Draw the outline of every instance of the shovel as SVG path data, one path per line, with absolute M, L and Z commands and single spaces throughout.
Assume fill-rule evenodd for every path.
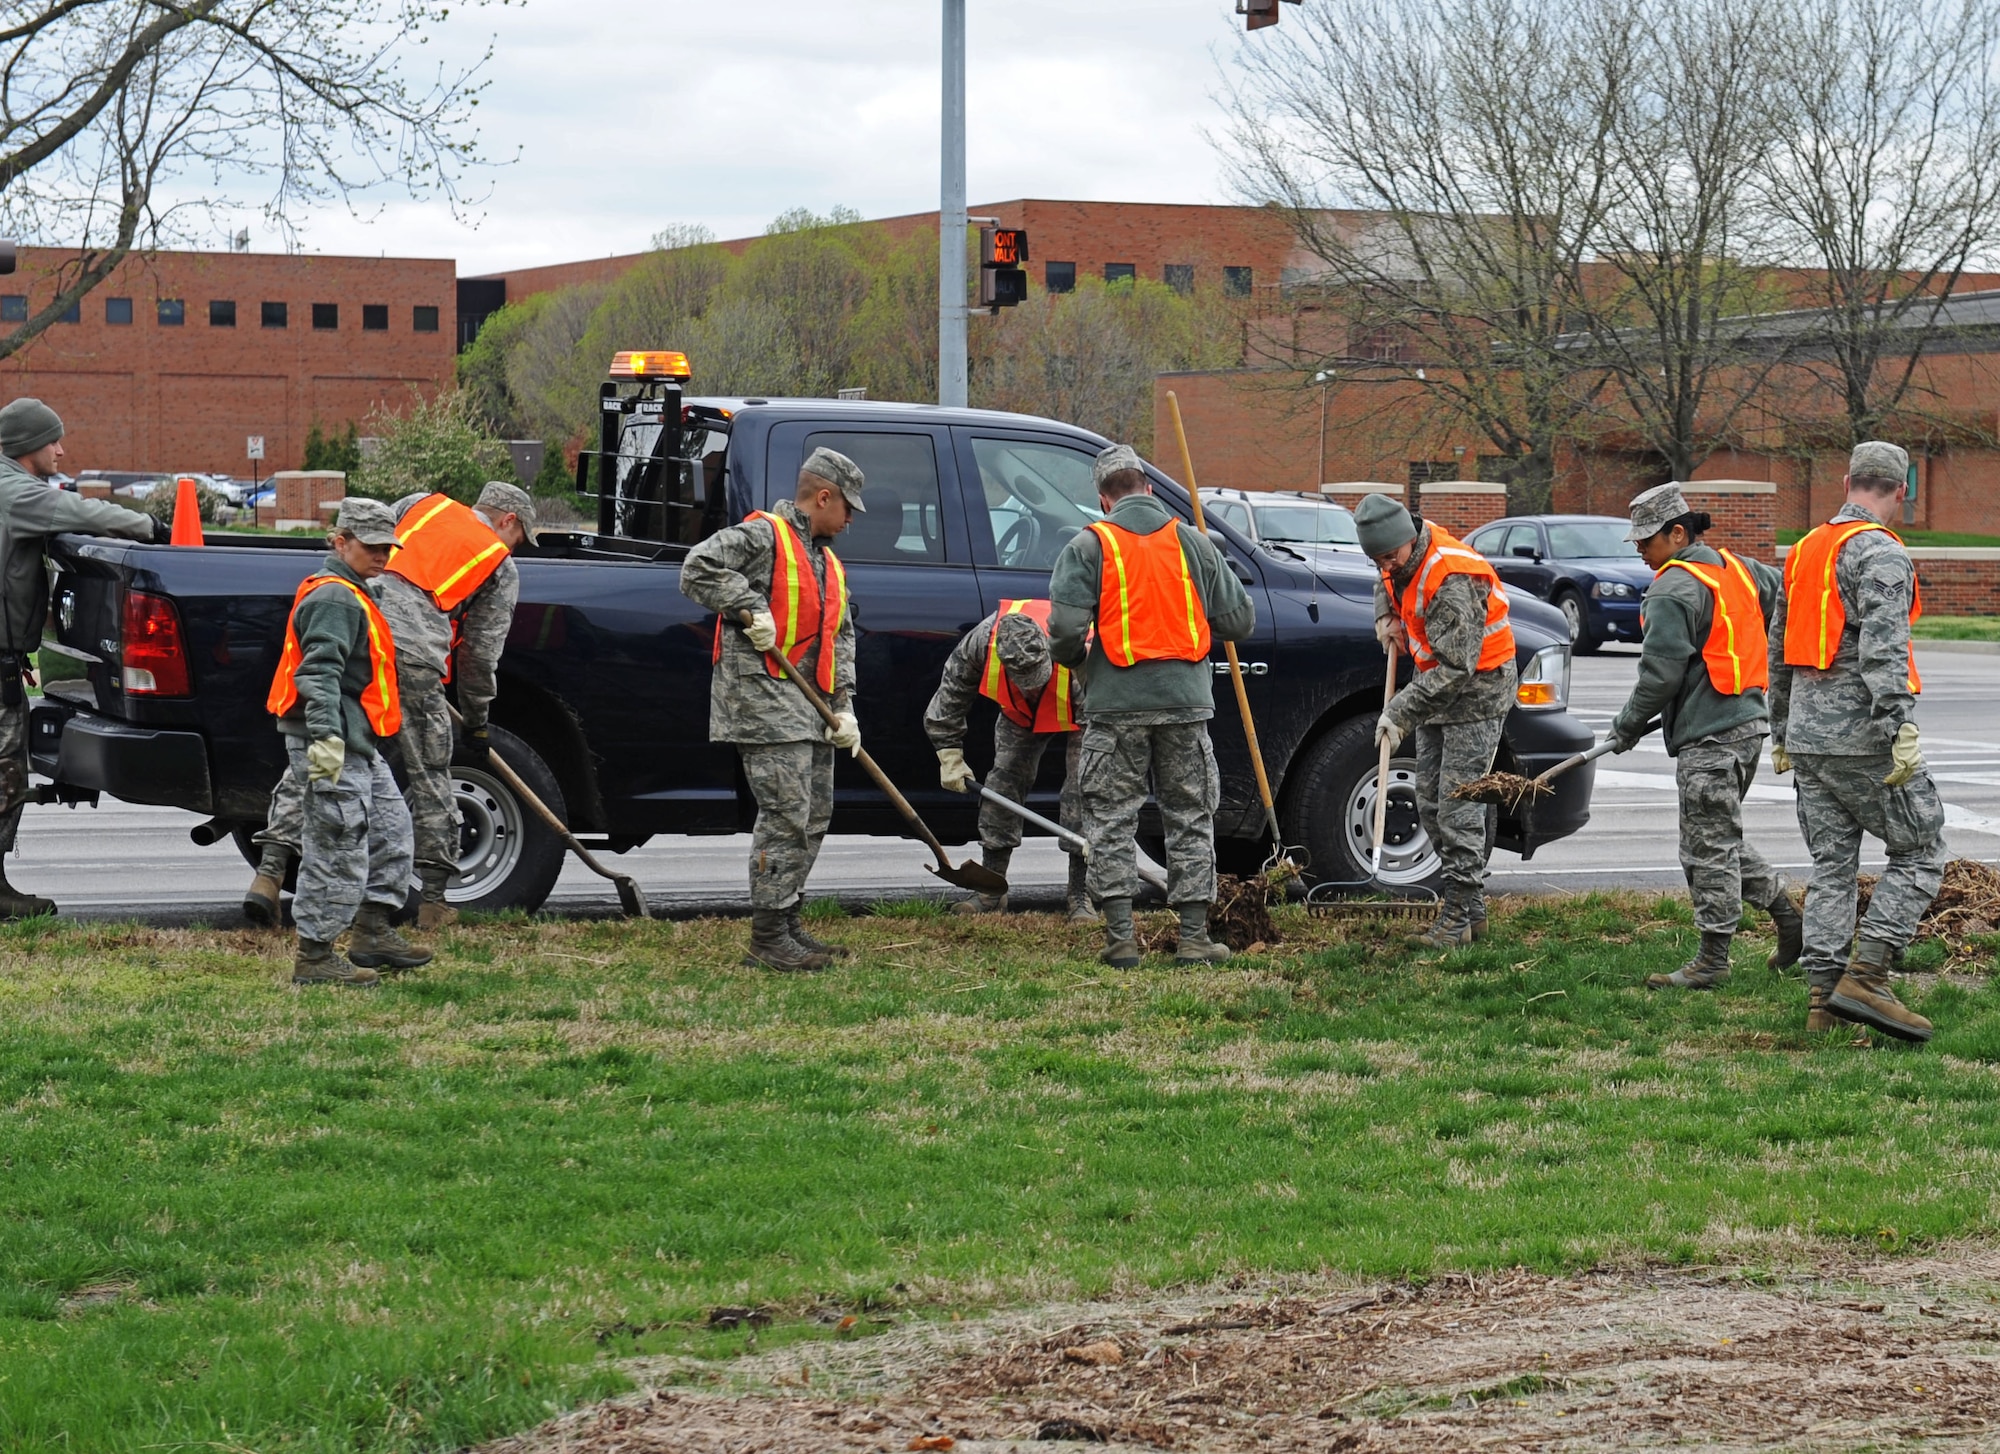
M 650 914 L 643 894 L 633 878 L 606 867 L 584 848 L 567 827 L 528 786 L 502 758 L 498 752 L 488 747 L 487 756 L 493 771 L 544 823 L 587 868 L 612 882 L 625 915 L 634 918 L 649 918 Z M 463 720 L 456 707 L 447 702 L 447 707 L 454 722 L 462 728 Z
M 936 864 L 925 867 L 943 880 L 959 887 L 992 897 L 1007 893 L 1006 879 L 983 865 L 970 862 L 954 867 L 937 838 L 866 750 L 856 747 L 855 758 L 935 856 Z M 773 669 L 798 687 L 830 729 L 835 726 L 836 714 L 817 688 L 776 653 L 765 652 L 766 659 Z M 737 620 L 747 628 L 753 619 L 750 612 L 737 612 Z
M 1063 841 L 1072 844 L 1087 862 L 1091 856 L 1087 838 L 1035 812 L 974 780 L 973 784 L 981 797 L 1018 816 L 1028 823 L 1042 828 Z M 1165 896 L 1168 888 L 1165 878 L 1141 863 L 1137 868 L 1138 877 Z
M 1593 761 L 1613 751 L 1616 744 L 1614 739 L 1607 738 L 1604 742 L 1566 758 L 1532 779 L 1505 773 L 1491 773 L 1462 785 L 1451 794 L 1455 799 L 1495 804 L 1516 812 L 1525 803 L 1531 806 L 1534 800 L 1549 793 L 1551 780 L 1583 764 Z M 1640 731 L 1639 736 L 1644 737 L 1661 726 L 1661 718 L 1653 718 Z

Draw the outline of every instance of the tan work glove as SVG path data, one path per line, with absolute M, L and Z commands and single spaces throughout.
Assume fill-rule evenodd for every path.
M 305 750 L 308 763 L 308 781 L 337 781 L 342 770 L 345 754 L 345 742 L 341 737 L 331 736 L 312 741 Z
M 1883 781 L 1886 786 L 1899 787 L 1908 782 L 1924 765 L 1919 743 L 1919 731 L 1915 722 L 1906 722 L 1899 728 L 1891 750 L 1892 768 Z
M 1407 652 L 1407 632 L 1401 619 L 1394 614 L 1378 617 L 1374 623 L 1376 637 L 1386 653 L 1393 642 L 1399 651 Z
M 762 653 L 775 649 L 777 641 L 777 629 L 773 613 L 767 609 L 761 609 L 752 613 L 751 623 L 743 629 L 751 644 Z
M 826 729 L 825 739 L 838 750 L 846 750 L 858 756 L 861 740 L 857 717 L 850 711 L 835 713 L 835 724 Z
M 1375 732 L 1375 740 L 1378 750 L 1385 744 L 1392 755 L 1404 740 L 1405 734 L 1404 730 L 1385 714 L 1379 718 Z
M 940 781 L 943 788 L 958 793 L 968 792 L 974 776 L 966 761 L 962 750 L 955 748 L 937 750 L 940 767 Z
M 1789 773 L 1792 768 L 1791 756 L 1782 743 L 1772 742 L 1770 755 L 1774 774 L 1781 775 Z

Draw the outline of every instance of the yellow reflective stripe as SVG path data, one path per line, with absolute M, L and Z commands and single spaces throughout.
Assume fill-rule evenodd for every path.
M 1128 585 L 1126 571 L 1113 529 L 1103 522 L 1096 522 L 1091 527 L 1109 551 L 1118 576 L 1120 611 L 1120 635 L 1124 647 L 1125 661 L 1119 662 L 1113 649 L 1107 649 L 1107 654 L 1117 665 L 1128 666 L 1133 665 L 1133 654 L 1130 639 L 1130 614 Z
M 1178 525 L 1175 525 L 1176 540 L 1183 577 L 1184 601 L 1190 644 L 1194 645 L 1199 642 L 1200 631 L 1196 618 L 1196 608 L 1195 591 L 1185 553 L 1185 541 L 1178 536 Z
M 432 520 L 447 509 L 453 502 L 448 496 L 438 495 L 433 504 L 402 530 L 402 538 L 406 540 L 417 533 Z
M 1058 666 L 1055 670 L 1055 687 L 1057 694 L 1056 712 L 1058 726 L 1064 730 L 1068 730 L 1074 726 L 1071 703 L 1071 682 L 1069 669 Z
M 452 587 L 483 562 L 487 560 L 497 552 L 504 553 L 507 548 L 504 543 L 496 539 L 493 543 L 481 551 L 462 567 L 444 580 L 433 593 L 434 597 L 443 597 L 448 595 Z
M 823 666 L 826 690 L 832 691 L 837 680 L 837 638 L 841 620 L 847 609 L 847 595 L 843 565 L 830 548 L 823 552 L 827 565 L 827 584 L 830 589 L 821 596 L 821 625 L 825 643 Z

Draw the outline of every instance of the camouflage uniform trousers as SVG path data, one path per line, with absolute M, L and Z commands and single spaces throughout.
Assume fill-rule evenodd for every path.
M 1884 752 L 1864 755 L 1793 754 L 1798 820 L 1815 866 L 1805 899 L 1803 967 L 1811 984 L 1831 989 L 1845 970 L 1855 926 L 1860 849 L 1864 831 L 1884 842 L 1888 866 L 1875 886 L 1859 937 L 1886 942 L 1900 951 L 1912 941 L 1920 918 L 1937 894 L 1947 856 L 1943 841 L 1944 808 L 1928 770 L 1921 770 L 1901 787 L 1889 788 L 1882 781 L 1892 768 L 1891 754 Z
M 28 733 L 30 702 L 24 699 L 17 707 L 0 707 L 0 854 L 13 853 L 29 787 Z
M 379 753 L 369 759 L 350 753 L 337 780 L 307 781 L 306 739 L 287 736 L 291 778 L 298 782 L 304 804 L 304 839 L 293 906 L 294 919 L 301 937 L 328 943 L 350 927 L 363 902 L 401 909 L 406 901 L 412 869 L 412 833 L 410 815 L 385 759 Z
M 1739 926 L 1744 903 L 1765 907 L 1779 895 L 1777 871 L 1743 837 L 1741 804 L 1755 776 L 1765 735 L 1761 721 L 1753 733 L 1703 738 L 1682 746 L 1675 763 L 1679 800 L 1679 854 L 1693 902 L 1696 927 L 1703 933 L 1733 934 Z
M 1088 892 L 1095 901 L 1134 897 L 1137 888 L 1136 839 L 1139 814 L 1148 794 L 1148 776 L 1165 826 L 1169 901 L 1174 905 L 1212 902 L 1215 896 L 1214 815 L 1220 800 L 1219 775 L 1206 721 L 1146 725 L 1095 721 L 1084 727 L 1075 777 L 1080 783 L 1086 833 L 1092 848 L 1087 877 Z
M 994 736 L 994 761 L 984 785 L 1015 802 L 1026 804 L 1046 748 L 1058 739 L 1064 742 L 1065 780 L 1060 799 L 1058 820 L 1065 829 L 1084 832 L 1080 777 L 1081 731 L 1050 734 L 1034 733 L 1003 715 L 996 717 Z M 983 851 L 1010 852 L 1018 847 L 1023 837 L 1023 820 L 988 800 L 982 799 L 978 819 L 978 835 Z M 1065 851 L 1075 852 L 1065 843 Z
M 761 910 L 788 909 L 798 904 L 832 818 L 834 748 L 825 742 L 797 741 L 780 743 L 736 743 L 745 775 L 758 808 L 753 834 L 749 871 L 752 907 Z
M 460 819 L 449 776 L 455 738 L 442 686 L 432 678 L 427 686 L 401 681 L 402 731 L 382 744 L 385 751 L 398 751 L 408 784 L 404 791 L 413 825 L 417 869 L 434 866 L 455 874 L 459 858 Z M 273 789 L 265 827 L 253 836 L 256 844 L 282 846 L 296 857 L 301 851 L 304 793 L 288 772 Z
M 1451 798 L 1455 789 L 1491 771 L 1505 718 L 1495 717 L 1443 724 L 1421 724 L 1415 729 L 1416 793 L 1422 828 L 1440 856 L 1445 883 L 1460 890 L 1482 895 L 1487 854 L 1488 806 Z

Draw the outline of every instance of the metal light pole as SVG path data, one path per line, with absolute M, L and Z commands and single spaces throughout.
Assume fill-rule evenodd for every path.
M 966 82 L 965 59 L 966 0 L 943 0 L 942 77 L 938 403 L 946 407 L 964 407 L 968 400 L 967 368 L 966 241 Z

